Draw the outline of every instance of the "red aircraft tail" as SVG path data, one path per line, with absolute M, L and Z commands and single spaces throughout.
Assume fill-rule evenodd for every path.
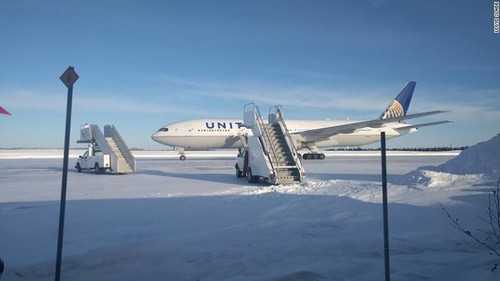
M 0 105 L 0 114 L 1 114 L 12 115 L 2 107 Z

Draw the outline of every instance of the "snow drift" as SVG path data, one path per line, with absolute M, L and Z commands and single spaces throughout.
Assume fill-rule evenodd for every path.
M 498 179 L 500 176 L 500 133 L 490 140 L 476 144 L 462 151 L 457 157 L 453 158 L 442 164 L 437 166 L 426 166 L 420 167 L 416 170 L 409 173 L 401 179 L 401 184 L 425 186 L 438 186 L 454 184 L 470 185 L 476 182 L 490 179 Z
M 500 173 L 500 133 L 498 135 L 487 141 L 479 143 L 465 150 L 456 157 L 437 167 L 437 171 L 461 175 L 470 174 L 483 174 L 497 177 Z

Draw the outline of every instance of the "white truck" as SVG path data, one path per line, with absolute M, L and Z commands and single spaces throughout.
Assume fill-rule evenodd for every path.
M 236 172 L 236 176 L 240 178 L 246 177 L 249 183 L 259 183 L 261 178 L 270 183 L 273 184 L 275 183 L 275 175 L 272 170 L 270 161 L 266 154 L 262 152 L 262 148 L 259 142 L 258 138 L 250 137 L 246 146 L 240 149 L 236 162 L 235 166 Z
M 83 170 L 93 170 L 97 174 L 101 174 L 107 172 L 105 171 L 111 169 L 111 154 L 104 154 L 97 146 L 93 144 L 88 144 L 88 150 L 84 154 L 80 156 L 76 163 L 75 167 L 79 173 Z

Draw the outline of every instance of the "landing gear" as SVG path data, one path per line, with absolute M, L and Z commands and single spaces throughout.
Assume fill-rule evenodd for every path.
M 180 160 L 182 161 L 186 160 L 186 158 L 184 148 L 180 147 L 174 147 L 174 150 L 177 150 L 180 156 L 179 157 Z
M 302 155 L 302 159 L 309 160 L 321 160 L 325 159 L 325 154 L 319 152 L 318 148 L 315 144 L 311 143 L 304 147 L 308 149 L 310 153 L 306 153 Z
M 307 153 L 302 155 L 302 158 L 306 160 L 321 160 L 325 159 L 325 154 L 321 153 Z

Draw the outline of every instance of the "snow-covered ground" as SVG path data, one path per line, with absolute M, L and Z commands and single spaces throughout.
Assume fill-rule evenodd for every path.
M 136 152 L 138 172 L 126 175 L 108 175 L 80 174 L 72 169 L 69 174 L 62 279 L 70 280 L 384 280 L 380 160 L 377 153 L 330 152 L 328 159 L 321 161 L 304 160 L 307 177 L 306 183 L 286 186 L 252 185 L 234 176 L 233 152 L 191 152 L 188 160 L 180 162 L 174 152 Z M 393 280 L 496 280 L 500 275 L 490 270 L 499 260 L 450 226 L 440 203 L 464 224 L 474 229 L 482 226 L 477 217 L 485 214 L 489 189 L 496 183 L 483 175 L 455 175 L 431 170 L 419 171 L 417 181 L 415 169 L 422 166 L 438 166 L 459 154 L 455 153 L 390 153 L 388 158 L 391 265 Z M 0 150 L 0 256 L 7 266 L 2 280 L 53 280 L 54 276 L 62 163 L 61 150 Z M 71 154 L 75 158 L 82 151 L 74 150 Z

